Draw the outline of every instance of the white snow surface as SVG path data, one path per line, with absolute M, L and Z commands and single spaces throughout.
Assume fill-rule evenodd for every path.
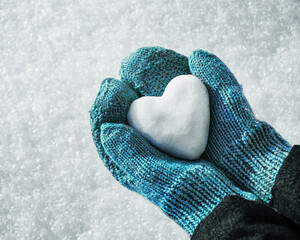
M 130 106 L 127 116 L 129 125 L 135 129 L 153 145 L 162 151 L 176 157 L 189 160 L 194 160 L 199 158 L 206 148 L 209 130 L 210 112 L 208 91 L 199 78 L 189 74 L 190 75 L 181 75 L 174 78 L 168 83 L 162 97 L 146 96 L 136 99 Z
M 0 239 L 143 239 L 186 240 L 190 237 L 174 222 L 162 213 L 160 209 L 139 195 L 124 188 L 114 179 L 100 161 L 91 137 L 88 112 L 97 94 L 101 81 L 107 77 L 117 77 L 121 60 L 139 47 L 157 45 L 172 49 L 187 56 L 198 47 L 213 52 L 225 62 L 243 86 L 245 94 L 258 118 L 268 122 L 292 144 L 300 143 L 299 85 L 300 25 L 300 3 L 296 0 L 218 1 L 210 0 L 171 1 L 163 0 L 124 1 L 110 0 L 61 1 L 57 0 L 26 1 L 2 0 L 0 6 L 0 82 Z

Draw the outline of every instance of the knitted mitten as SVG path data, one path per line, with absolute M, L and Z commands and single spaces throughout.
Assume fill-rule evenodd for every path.
M 242 88 L 239 84 L 234 76 L 222 61 L 214 55 L 201 50 L 198 50 L 193 52 L 189 59 L 189 64 L 191 73 L 201 79 L 207 87 L 209 92 L 211 113 L 210 128 L 208 143 L 204 156 L 207 160 L 212 162 L 216 165 L 232 180 L 240 187 L 255 194 L 267 203 L 271 200 L 271 189 L 274 184 L 276 176 L 292 146 L 286 141 L 267 123 L 256 119 L 252 110 L 243 93 Z
M 191 235 L 197 226 L 222 200 L 225 196 L 232 195 L 238 195 L 251 200 L 257 199 L 255 195 L 241 190 L 237 187 L 220 171 L 210 163 L 203 160 L 194 161 L 192 162 L 180 160 L 169 156 L 159 151 L 153 147 L 137 132 L 132 128 L 127 125 L 127 112 L 132 101 L 138 98 L 138 94 L 129 87 L 126 83 L 110 78 L 102 82 L 99 93 L 94 103 L 90 112 L 90 119 L 94 141 L 99 154 L 105 165 L 116 179 L 124 186 L 142 195 L 158 206 L 163 212 L 177 223 Z M 167 82 L 161 82 L 163 87 Z M 165 65 L 166 69 L 170 66 Z M 172 52 L 176 56 L 176 53 Z

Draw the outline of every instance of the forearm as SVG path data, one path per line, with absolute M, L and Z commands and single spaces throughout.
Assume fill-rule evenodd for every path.
M 300 239 L 299 226 L 299 212 L 300 208 L 299 204 L 300 176 L 299 172 L 300 150 L 300 146 L 294 146 L 288 156 L 285 160 L 276 178 L 275 184 L 272 189 L 272 199 L 269 205 L 259 202 L 247 200 L 237 196 L 231 196 L 224 198 L 222 202 L 215 208 L 213 212 L 204 219 L 197 227 L 192 237 L 192 240 L 205 239 L 271 239 Z
M 278 212 L 294 221 L 298 226 L 300 223 L 300 145 L 295 145 L 291 150 L 288 156 L 285 160 L 277 175 L 275 183 L 272 189 L 272 198 L 269 204 L 269 206 L 273 208 Z
M 191 239 L 194 240 L 219 239 L 228 239 L 232 240 L 237 239 L 249 240 L 272 239 L 299 239 L 300 235 L 299 231 L 293 222 L 262 203 L 255 201 L 246 200 L 238 196 L 231 196 L 223 199 L 223 200 L 214 210 L 211 214 L 198 225 Z

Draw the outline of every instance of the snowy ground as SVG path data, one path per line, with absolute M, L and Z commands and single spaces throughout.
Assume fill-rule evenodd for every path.
M 298 0 L 216 1 L 209 0 L 177 1 L 147 0 L 143 1 L 91 0 L 80 1 L 60 0 L 37 1 L 29 0 L 20 1 L 2 0 L 0 4 L 0 48 L 1 52 L 0 75 L 0 239 L 173 239 L 189 239 L 188 235 L 157 208 L 145 199 L 119 185 L 104 167 L 98 156 L 91 137 L 88 112 L 98 91 L 101 80 L 108 76 L 117 77 L 121 60 L 131 52 L 142 46 L 157 45 L 173 49 L 188 56 L 195 48 L 201 48 L 215 53 L 229 66 L 243 86 L 247 97 L 258 117 L 270 123 L 292 144 L 300 143 L 300 94 L 299 90 L 300 20 L 300 4 Z

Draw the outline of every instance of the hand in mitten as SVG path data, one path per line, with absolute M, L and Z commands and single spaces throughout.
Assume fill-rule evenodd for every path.
M 198 50 L 193 52 L 189 59 L 189 65 L 191 73 L 201 79 L 208 89 L 210 97 L 210 106 L 211 112 L 210 129 L 208 143 L 204 156 L 208 161 L 213 163 L 217 166 L 232 180 L 243 189 L 251 192 L 267 203 L 271 201 L 271 190 L 273 186 L 278 172 L 289 152 L 292 146 L 286 141 L 267 123 L 256 119 L 252 110 L 248 102 L 243 93 L 242 87 L 231 72 L 219 58 L 212 54 L 201 50 Z
M 234 185 L 217 167 L 203 159 L 191 162 L 177 159 L 159 151 L 148 143 L 139 133 L 127 125 L 127 114 L 130 104 L 139 97 L 148 95 L 157 96 L 162 95 L 164 88 L 172 78 L 178 75 L 190 73 L 187 58 L 170 50 L 157 47 L 155 48 L 142 48 L 124 60 L 120 71 L 121 81 L 111 78 L 103 80 L 99 92 L 90 112 L 90 116 L 93 138 L 99 154 L 105 165 L 116 179 L 124 186 L 142 195 L 158 206 L 164 213 L 176 222 L 191 235 L 199 223 L 212 212 L 225 196 L 234 195 L 241 196 L 247 199 L 254 200 L 258 198 L 253 194 L 243 191 Z

